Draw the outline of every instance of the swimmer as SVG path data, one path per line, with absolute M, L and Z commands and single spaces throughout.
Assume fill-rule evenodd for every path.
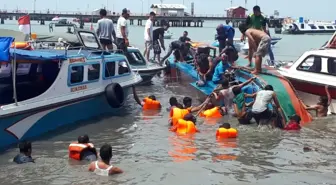
M 216 132 L 216 137 L 217 139 L 230 138 L 236 138 L 238 134 L 237 130 L 233 128 L 230 127 L 232 126 L 228 123 L 222 123 L 224 124 L 220 125 Z
M 288 123 L 284 129 L 285 130 L 300 130 L 301 128 L 300 123 L 301 119 L 300 116 L 299 116 L 295 114 L 295 115 L 292 116 L 288 119 L 290 119 Z
M 96 161 L 97 159 L 97 152 L 93 144 L 91 143 L 90 143 L 88 135 L 78 136 L 78 142 L 76 143 L 72 143 L 70 144 L 68 149 L 69 151 L 69 158 L 81 161 L 81 160 L 92 161 Z
M 196 121 L 197 121 L 196 117 L 189 113 L 190 114 L 185 115 L 183 119 L 179 119 L 177 124 L 171 127 L 170 131 L 176 132 L 180 134 L 184 134 L 191 133 L 199 132 L 199 131 L 196 126 Z
M 88 170 L 102 176 L 108 176 L 110 175 L 123 173 L 123 171 L 119 168 L 112 165 L 110 165 L 110 161 L 113 155 L 112 154 L 112 147 L 108 144 L 104 144 L 100 149 L 100 156 L 101 160 L 93 162 L 89 165 L 89 169 Z
M 176 97 L 171 97 L 169 100 L 170 106 L 169 110 L 170 110 L 176 107 L 182 109 L 183 109 L 183 106 L 179 103 L 178 102 Z
M 328 86 L 325 86 L 325 91 L 327 95 L 328 96 L 321 96 L 318 103 L 315 105 L 311 106 L 307 106 L 303 103 L 304 106 L 306 110 L 315 110 L 316 112 L 316 116 L 319 117 L 326 117 L 328 113 L 328 108 L 330 105 L 332 100 L 328 89 Z
M 140 101 L 140 100 L 137 94 L 134 86 L 132 86 L 134 98 L 136 102 L 146 110 L 156 110 L 161 109 L 161 105 L 159 101 L 157 101 L 155 96 L 153 95 L 151 95 L 143 99 L 143 101 Z
M 23 142 L 19 143 L 19 151 L 21 152 L 14 157 L 13 162 L 18 163 L 16 164 L 21 164 L 31 162 L 35 163 L 34 162 L 34 161 L 31 156 L 32 151 L 32 147 L 31 142 Z

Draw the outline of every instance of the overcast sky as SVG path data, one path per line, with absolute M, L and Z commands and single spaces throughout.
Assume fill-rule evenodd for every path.
M 247 0 L 247 9 L 251 10 L 254 5 L 258 4 L 266 15 L 272 15 L 275 9 L 280 12 L 280 17 L 289 16 L 297 18 L 301 16 L 313 20 L 336 20 L 336 0 L 258 0 Z M 50 11 L 74 11 L 90 11 L 107 5 L 108 9 L 119 12 L 126 7 L 130 9 L 134 13 L 149 12 L 149 4 L 160 3 L 160 0 L 36 0 L 36 10 L 45 10 L 50 9 Z M 223 14 L 225 9 L 231 6 L 231 0 L 163 0 L 163 3 L 172 4 L 183 4 L 188 7 L 187 12 L 190 12 L 190 6 L 191 2 L 195 2 L 195 14 Z M 12 10 L 17 8 L 24 10 L 34 10 L 34 0 L 12 0 L 8 1 L 4 0 L 0 9 L 8 9 Z M 245 6 L 245 0 L 232 0 L 233 6 Z

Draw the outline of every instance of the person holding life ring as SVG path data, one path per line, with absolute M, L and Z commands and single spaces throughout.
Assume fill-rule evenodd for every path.
M 83 160 L 92 161 L 96 161 L 97 159 L 97 152 L 93 144 L 91 143 L 90 143 L 88 135 L 83 135 L 85 136 L 79 136 L 78 138 L 78 142 L 75 142 L 70 144 L 68 149 L 69 151 L 69 158 L 80 161 Z
M 134 86 L 131 88 L 133 88 L 133 92 L 134 98 L 139 105 L 143 107 L 143 110 L 157 110 L 161 109 L 161 103 L 158 101 L 157 101 L 155 96 L 153 95 L 151 95 L 143 99 L 143 101 L 140 101 L 140 100 L 137 94 Z
M 238 136 L 238 133 L 236 129 L 232 128 L 231 127 L 229 123 L 224 123 L 220 126 L 219 127 L 216 132 L 216 138 L 218 139 L 235 138 Z
M 181 135 L 188 134 L 192 134 L 198 132 L 199 132 L 195 124 L 196 122 L 196 117 L 189 113 L 190 114 L 185 115 L 183 119 L 179 119 L 176 125 L 171 128 L 170 130 L 177 133 L 178 134 L 183 134 Z

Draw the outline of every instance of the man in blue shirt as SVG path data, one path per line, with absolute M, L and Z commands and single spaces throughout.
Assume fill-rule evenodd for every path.
M 219 43 L 219 48 L 220 54 L 224 48 L 228 45 L 232 46 L 233 45 L 233 41 L 235 33 L 235 31 L 233 27 L 228 25 L 219 24 L 216 29 L 217 33 L 217 39 Z
M 32 148 L 31 143 L 29 142 L 23 142 L 19 144 L 19 148 L 20 152 L 17 156 L 14 157 L 13 162 L 18 163 L 16 164 L 21 164 L 30 162 L 34 162 L 34 161 L 31 156 Z
M 230 69 L 231 65 L 229 64 L 227 55 L 225 54 L 223 54 L 221 60 L 221 62 L 217 64 L 216 68 L 215 68 L 212 80 L 214 84 L 219 84 L 223 78 L 223 75 L 227 69 Z

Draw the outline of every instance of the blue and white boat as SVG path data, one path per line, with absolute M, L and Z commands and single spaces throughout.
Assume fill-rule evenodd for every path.
M 17 64 L 29 64 L 29 73 L 18 77 L 17 70 L 11 70 L 11 75 L 0 79 L 0 141 L 0 151 L 22 140 L 29 140 L 60 127 L 76 123 L 77 121 L 89 119 L 93 117 L 108 113 L 113 113 L 123 106 L 128 95 L 132 92 L 131 87 L 143 81 L 140 76 L 132 71 L 127 59 L 124 55 L 108 53 L 103 51 L 95 33 L 88 31 L 80 30 L 76 30 L 76 34 L 81 42 L 83 46 L 75 48 L 68 46 L 65 50 L 45 49 L 26 50 L 16 49 L 10 49 L 11 61 L 6 63 L 2 62 L 2 66 L 5 65 L 17 66 Z

